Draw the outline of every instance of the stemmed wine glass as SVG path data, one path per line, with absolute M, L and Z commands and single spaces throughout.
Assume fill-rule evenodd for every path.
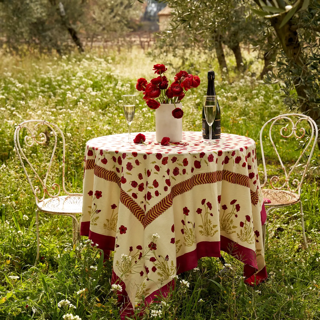
M 131 143 L 131 124 L 133 120 L 135 112 L 136 96 L 137 95 L 124 95 L 123 94 L 122 99 L 124 114 L 128 124 L 128 143 Z
M 207 123 L 209 127 L 209 141 L 204 141 L 209 145 L 215 142 L 216 141 L 212 141 L 212 125 L 214 122 L 216 115 L 216 95 L 205 95 L 203 99 L 203 103 L 205 118 Z

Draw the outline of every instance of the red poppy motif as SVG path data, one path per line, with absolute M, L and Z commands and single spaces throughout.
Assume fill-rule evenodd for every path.
M 129 251 L 132 252 L 133 251 L 133 247 L 131 246 L 130 245 Z
M 171 160 L 173 164 L 174 163 L 177 161 L 177 157 L 173 157 Z
M 156 260 L 156 258 L 155 257 L 151 257 L 150 260 L 151 262 L 155 262 Z
M 136 165 L 138 166 L 140 163 L 138 159 L 136 159 L 135 162 Z
M 219 195 L 218 198 L 218 203 L 222 202 L 221 201 L 221 195 Z
M 244 223 L 242 222 L 240 222 L 240 227 L 243 227 L 244 225 Z
M 153 185 L 156 189 L 159 185 L 160 184 L 156 181 L 158 180 L 154 180 L 153 183 Z
M 157 269 L 154 265 L 152 268 L 153 273 L 154 271 L 155 273 Z
M 149 201 L 152 197 L 151 193 L 148 191 L 146 195 L 147 200 Z
M 207 199 L 202 199 L 201 204 L 204 205 L 206 200 Z
M 201 214 L 202 213 L 202 209 L 200 208 L 199 208 L 196 210 L 197 214 Z
M 201 157 L 199 158 L 203 158 L 205 155 L 204 151 L 203 153 L 202 151 L 199 156 Z
M 184 158 L 183 161 L 183 165 L 186 166 L 188 165 L 188 161 L 187 158 Z
M 165 261 L 169 261 L 169 256 L 167 255 L 166 254 Z
M 99 190 L 95 191 L 95 195 L 97 199 L 101 198 L 102 196 L 102 191 L 97 191 Z
M 229 163 L 229 157 L 227 156 L 225 156 L 224 163 L 227 164 Z
M 246 219 L 249 223 L 251 219 L 249 215 L 246 215 Z
M 181 233 L 184 234 L 184 229 L 181 229 Z
M 176 176 L 179 174 L 179 168 L 177 167 L 175 167 L 173 171 L 173 175 Z
M 115 163 L 116 161 L 116 157 L 114 156 L 113 155 L 112 159 Z
M 171 228 L 171 230 L 173 233 L 175 229 L 174 224 L 173 224 Z
M 117 207 L 116 203 L 115 205 L 114 203 L 112 206 L 111 204 L 111 209 L 116 209 Z
M 145 270 L 148 275 L 149 272 L 149 268 L 147 267 L 145 267 Z
M 235 159 L 235 163 L 238 164 L 240 163 L 241 159 L 240 155 L 239 157 L 238 155 Z
M 93 195 L 93 191 L 91 189 L 88 193 L 89 196 L 92 196 Z
M 143 179 L 143 175 L 140 173 L 139 172 L 138 177 L 141 181 Z
M 141 193 L 144 189 L 144 185 L 142 182 L 140 185 L 139 183 L 138 189 Z
M 156 171 L 160 172 L 158 171 L 160 171 L 160 167 L 158 165 L 154 165 L 156 166 L 154 167 Z
M 103 150 L 100 150 L 100 154 L 102 157 L 103 153 Z
M 244 162 L 242 165 L 242 167 L 246 167 L 246 163 Z
M 106 158 L 105 158 L 100 161 L 104 164 L 108 164 L 106 163 L 108 162 Z
M 134 168 L 133 167 L 131 163 L 132 162 L 128 162 L 126 166 L 127 170 L 130 171 Z
M 125 184 L 127 180 L 126 180 L 124 176 L 122 176 L 121 179 L 121 183 L 124 184 Z
M 184 174 L 186 174 L 186 169 L 183 169 L 182 172 Z
M 137 157 L 138 153 L 136 152 L 132 152 L 132 156 L 135 157 Z
M 236 203 L 238 201 L 235 199 L 231 201 L 230 204 L 232 205 Z
M 135 199 L 137 199 L 137 194 L 136 193 L 132 193 L 132 197 Z
M 131 184 L 132 187 L 135 188 L 139 185 L 138 184 L 136 181 L 132 181 Z
M 171 239 L 170 243 L 174 244 L 175 242 L 175 238 L 171 238 Z
M 211 209 L 212 211 L 212 204 L 209 202 L 206 203 L 210 211 Z
M 187 214 L 191 211 L 186 207 L 184 207 L 183 210 L 183 215 L 184 213 L 187 217 L 189 215 Z
M 166 179 L 165 182 L 168 186 L 171 186 L 171 182 L 170 179 Z
M 235 207 L 237 212 L 241 211 L 240 210 L 240 205 L 238 204 L 237 203 Z
M 212 154 L 211 153 L 208 157 L 208 162 L 213 162 L 214 158 Z
M 248 165 L 248 170 L 251 170 L 252 166 L 250 165 Z
M 227 210 L 227 206 L 225 205 L 223 205 L 222 208 L 223 210 Z
M 140 273 L 141 278 L 144 274 L 144 272 L 142 270 Z
M 121 165 L 122 164 L 122 160 L 120 156 L 118 158 L 118 164 Z
M 159 161 L 162 157 L 162 154 L 161 153 L 157 153 L 156 156 L 156 157 Z
M 162 164 L 165 165 L 166 165 L 168 161 L 168 157 L 164 157 L 162 160 Z
M 166 172 L 167 172 L 167 175 L 170 175 L 170 169 L 168 168 Z
M 254 231 L 254 232 L 257 238 L 258 237 L 259 237 L 260 234 L 258 230 Z
M 91 150 L 89 150 L 87 154 L 89 155 L 87 156 L 93 156 L 93 151 Z
M 125 234 L 127 229 L 125 226 L 121 225 L 119 228 L 120 232 L 120 234 Z
M 250 174 L 249 172 L 249 178 L 252 179 L 256 176 L 255 175 L 252 171 Z
M 157 249 L 157 245 L 153 242 L 151 242 L 148 246 L 150 250 L 156 250 Z
M 167 191 L 168 189 L 168 187 L 166 185 L 164 188 L 164 191 Z
M 232 156 L 236 155 L 235 154 L 235 151 L 233 151 L 231 155 Z
M 196 160 L 195 162 L 194 160 L 194 167 L 198 169 L 201 168 L 201 164 L 200 161 Z
M 218 152 L 218 156 L 221 156 L 223 154 L 222 150 L 219 150 Z

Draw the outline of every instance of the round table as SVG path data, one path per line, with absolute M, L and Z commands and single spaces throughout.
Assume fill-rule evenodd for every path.
M 85 153 L 85 165 L 83 195 L 83 212 L 81 224 L 81 235 L 87 236 L 103 250 L 114 250 L 113 265 L 113 281 L 121 284 L 123 288 L 122 295 L 128 295 L 128 305 L 136 305 L 144 296 L 146 302 L 151 302 L 158 293 L 166 295 L 175 280 L 175 275 L 196 267 L 198 259 L 202 257 L 219 257 L 221 249 L 244 262 L 244 275 L 248 283 L 262 281 L 267 277 L 262 236 L 262 223 L 261 212 L 264 207 L 262 195 L 259 184 L 255 142 L 247 137 L 231 134 L 223 134 L 218 143 L 209 146 L 204 143 L 200 132 L 183 132 L 182 143 L 165 146 L 155 142 L 155 132 L 147 132 L 145 144 L 126 144 L 127 133 L 95 138 L 87 142 Z

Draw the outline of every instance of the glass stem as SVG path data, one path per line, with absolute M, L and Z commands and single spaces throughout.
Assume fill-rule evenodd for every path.
M 209 126 L 209 140 L 212 140 L 212 126 L 213 125 Z
M 131 124 L 132 123 L 128 122 L 128 142 L 131 142 Z

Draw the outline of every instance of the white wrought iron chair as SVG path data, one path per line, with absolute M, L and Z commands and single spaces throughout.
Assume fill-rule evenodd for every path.
M 301 114 L 284 114 L 275 117 L 266 122 L 263 126 L 260 132 L 260 142 L 264 173 L 264 181 L 261 186 L 264 199 L 269 199 L 269 203 L 265 202 L 267 212 L 267 216 L 271 211 L 280 207 L 287 206 L 300 203 L 301 218 L 304 247 L 308 247 L 305 231 L 303 207 L 301 200 L 301 187 L 313 154 L 318 138 L 318 129 L 314 120 L 308 116 Z M 282 175 L 272 175 L 268 177 L 263 144 L 263 138 L 267 138 L 264 131 L 269 124 L 269 140 L 276 155 L 282 169 Z M 279 143 L 285 141 L 290 138 L 300 143 L 300 154 L 297 160 L 287 168 L 279 155 Z M 266 228 L 264 224 L 263 233 L 264 242 L 265 242 L 266 232 Z M 280 130 L 272 131 L 275 126 L 280 126 Z M 277 142 L 273 139 L 276 138 Z
M 79 239 L 79 224 L 76 215 L 82 213 L 82 194 L 67 192 L 65 186 L 65 139 L 63 133 L 57 125 L 43 120 L 30 120 L 23 122 L 17 126 L 14 135 L 14 139 L 15 149 L 28 180 L 35 198 L 37 207 L 36 218 L 37 248 L 36 264 L 39 258 L 39 210 L 54 215 L 63 215 L 73 218 L 73 244 Z M 58 153 L 58 145 L 62 144 L 62 152 Z

